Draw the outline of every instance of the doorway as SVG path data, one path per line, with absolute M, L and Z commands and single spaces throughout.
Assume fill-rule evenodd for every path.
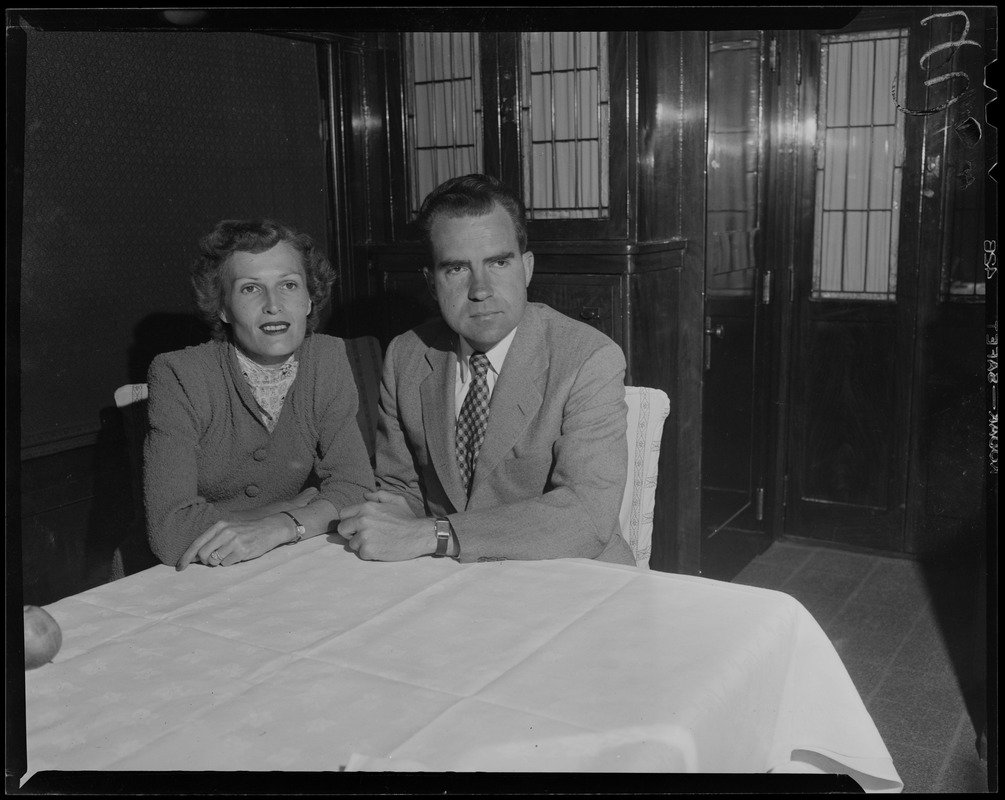
M 766 53 L 761 31 L 710 31 L 708 43 L 708 100 L 704 359 L 702 409 L 702 509 L 701 575 L 728 581 L 771 543 L 764 524 L 767 372 L 765 368 L 767 314 L 770 310 L 771 276 L 764 263 L 766 121 L 765 116 L 765 75 Z
M 983 65 L 993 59 L 993 31 L 983 11 L 886 8 L 864 11 L 840 30 L 721 31 L 708 33 L 704 365 L 702 385 L 701 574 L 728 580 L 777 537 L 795 538 L 877 553 L 941 554 L 972 540 L 980 514 L 979 414 L 982 353 L 966 342 L 982 342 L 985 248 L 983 185 Z
M 797 202 L 801 210 L 793 273 L 793 327 L 785 534 L 888 551 L 899 551 L 904 522 L 916 305 L 917 259 L 904 257 L 911 253 L 910 236 L 917 207 L 905 202 L 905 165 L 918 162 L 907 136 L 908 117 L 898 111 L 895 97 L 903 97 L 908 63 L 908 28 L 895 27 L 829 35 L 808 32 L 801 35 L 805 79 L 800 86 L 801 130 L 814 133 L 803 137 Z

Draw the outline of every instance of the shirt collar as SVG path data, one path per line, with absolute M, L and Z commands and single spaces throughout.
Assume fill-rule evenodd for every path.
M 515 327 L 508 335 L 486 352 L 490 365 L 491 370 L 498 376 L 515 336 L 517 328 Z M 469 360 L 474 351 L 467 341 L 462 336 L 458 336 L 459 344 L 459 353 L 458 358 L 461 370 L 461 379 L 466 381 L 469 367 Z

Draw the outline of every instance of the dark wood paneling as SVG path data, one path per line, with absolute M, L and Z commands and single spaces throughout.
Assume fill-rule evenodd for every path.
M 371 193 L 382 177 L 378 164 L 377 175 L 369 175 L 371 163 L 367 158 L 367 126 L 358 124 L 366 115 L 364 100 L 366 84 L 366 63 L 361 43 L 352 40 L 335 42 L 323 48 L 324 59 L 322 63 L 323 90 L 326 107 L 328 145 L 326 154 L 332 189 L 330 214 L 332 229 L 329 233 L 329 258 L 338 276 L 324 324 L 319 329 L 333 335 L 344 336 L 363 327 L 368 316 L 359 313 L 351 299 L 370 294 L 365 246 L 369 233 L 369 215 L 353 212 L 372 203 Z
M 703 484 L 705 489 L 731 490 L 749 499 L 750 491 L 752 446 L 751 436 L 754 365 L 751 346 L 755 341 L 755 320 L 749 309 L 752 304 L 749 298 L 717 299 L 717 314 L 711 319 L 712 325 L 722 325 L 722 337 L 714 336 L 706 340 L 706 356 L 709 368 L 704 371 L 703 396 Z
M 543 303 L 574 319 L 584 322 L 596 328 L 624 347 L 623 323 L 622 280 L 616 276 L 562 275 L 537 273 L 528 288 L 528 297 L 530 301 Z
M 388 272 L 383 274 L 383 287 L 380 310 L 381 314 L 381 337 L 384 348 L 396 336 L 430 319 L 440 316 L 438 305 L 430 293 L 423 274 L 415 270 L 407 272 Z
M 988 406 L 985 395 L 984 326 L 984 306 L 972 304 L 946 304 L 938 318 L 926 331 L 926 378 L 923 389 L 922 414 L 915 431 L 916 445 L 912 460 L 917 465 L 911 485 L 914 502 L 921 503 L 908 530 L 905 548 L 908 552 L 926 556 L 976 550 L 981 544 L 985 519 L 983 500 L 987 480 L 984 454 Z
M 802 104 L 800 94 L 791 88 L 793 82 L 782 77 L 801 68 L 795 58 L 799 51 L 798 32 L 772 31 L 766 35 L 779 54 L 773 79 L 765 82 L 766 133 L 768 140 L 766 155 L 766 201 L 763 243 L 765 266 L 773 272 L 771 299 L 777 310 L 769 316 L 767 338 L 778 344 L 770 362 L 770 391 L 774 399 L 769 414 L 767 464 L 765 528 L 774 539 L 786 533 L 786 499 L 784 490 L 789 460 L 788 439 L 792 418 L 790 397 L 796 383 L 794 343 L 795 320 L 792 303 L 797 283 L 794 265 L 813 251 L 810 237 L 800 234 L 800 225 L 812 224 L 812 208 L 801 202 L 806 195 L 805 176 L 811 173 L 814 154 L 812 144 L 798 137 L 799 126 L 787 121 L 801 119 L 813 102 Z
M 20 472 L 22 492 L 21 517 L 23 594 L 25 603 L 43 605 L 107 581 L 110 574 L 113 551 L 127 536 L 143 535 L 132 528 L 137 517 L 139 499 L 133 494 L 133 477 L 118 410 L 109 407 L 102 413 L 102 428 L 95 445 L 56 453 L 22 462 Z
M 519 155 L 520 145 L 520 100 L 518 96 L 519 50 L 519 34 L 512 32 L 483 34 L 480 38 L 485 47 L 482 63 L 482 79 L 485 107 L 495 111 L 485 115 L 485 172 L 498 178 L 507 185 L 517 187 L 522 186 L 522 167 Z
M 535 275 L 528 289 L 528 300 L 544 303 L 573 318 L 594 326 L 619 343 L 623 343 L 623 317 L 622 282 L 618 276 L 602 275 L 559 275 L 552 273 L 540 273 Z M 439 315 L 439 309 L 420 272 L 384 272 L 384 335 L 387 340 L 424 321 Z
M 22 461 L 20 474 L 21 486 L 21 509 L 24 517 L 36 516 L 54 508 L 65 507 L 93 497 L 95 478 L 95 448 L 91 446 L 61 452 L 44 457 Z M 119 440 L 123 447 L 125 440 Z
M 638 202 L 633 209 L 633 218 L 638 237 L 643 241 L 669 239 L 682 236 L 680 211 L 683 193 L 696 188 L 682 181 L 681 145 L 684 132 L 684 108 L 704 85 L 704 75 L 697 86 L 684 85 L 682 71 L 683 46 L 682 33 L 674 31 L 647 31 L 639 33 L 638 106 L 638 157 L 640 165 L 638 177 Z
M 86 521 L 94 510 L 94 500 L 86 500 L 24 519 L 22 525 L 23 550 L 22 554 L 23 600 L 24 604 L 45 605 L 108 581 L 111 568 L 112 552 L 109 548 L 94 548 L 89 541 Z
M 509 96 L 501 83 L 503 69 L 500 39 L 501 33 L 483 33 L 479 38 L 482 98 L 485 108 L 502 110 L 504 103 L 510 102 L 515 91 L 510 89 Z M 505 172 L 503 166 L 501 123 L 501 112 L 485 114 L 483 132 L 483 172 L 505 181 L 516 181 L 515 186 L 520 186 L 520 174 L 519 165 L 512 166 L 508 163 Z
M 572 274 L 580 273 L 620 275 L 638 270 L 638 248 L 624 243 L 601 243 L 588 240 L 583 240 L 576 242 L 532 242 L 530 247 L 535 255 L 535 274 L 547 273 Z M 680 243 L 674 243 L 670 246 L 680 247 Z
M 682 268 L 682 251 L 668 251 L 648 258 L 640 259 L 638 270 L 629 277 L 629 322 L 628 341 L 634 356 L 632 366 L 632 384 L 662 389 L 673 400 L 677 389 L 675 376 L 678 364 L 678 350 L 676 344 L 679 320 L 679 286 Z
M 677 470 L 673 474 L 677 506 L 674 515 L 680 550 L 675 570 L 696 575 L 701 569 L 701 459 L 704 322 L 706 117 L 705 98 L 707 86 L 707 34 L 700 30 L 681 33 L 680 70 L 681 91 L 678 122 L 681 127 L 679 233 L 688 242 L 679 286 L 676 390 L 672 397 L 679 409 L 673 430 L 677 438 Z
M 655 498 L 651 568 L 663 571 L 677 571 L 680 563 L 680 542 L 682 538 L 677 515 L 679 508 L 688 506 L 679 502 L 674 476 L 682 457 L 680 439 L 677 434 L 680 417 L 678 403 L 679 385 L 675 378 L 680 364 L 678 341 L 679 288 L 682 252 L 670 251 L 652 257 L 650 267 L 661 265 L 659 269 L 645 269 L 629 277 L 629 320 L 630 384 L 664 390 L 670 399 L 670 413 L 665 423 L 659 458 L 659 478 Z
M 366 58 L 367 62 L 365 100 L 368 173 L 367 180 L 372 184 L 371 203 L 367 207 L 370 218 L 370 234 L 367 241 L 397 241 L 406 239 L 409 220 L 408 201 L 408 175 L 405 151 L 405 108 L 402 94 L 398 89 L 403 79 L 403 62 L 401 34 L 369 34 L 367 38 Z
M 823 321 L 814 325 L 806 338 L 806 357 L 801 378 L 804 389 L 801 402 L 803 451 L 801 455 L 800 498 L 810 502 L 842 504 L 888 510 L 894 502 L 890 491 L 900 453 L 897 449 L 896 422 L 899 410 L 896 406 L 895 377 L 898 371 L 897 354 L 889 345 L 895 334 L 894 326 L 852 321 Z

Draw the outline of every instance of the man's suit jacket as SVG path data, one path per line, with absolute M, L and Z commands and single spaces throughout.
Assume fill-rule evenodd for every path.
M 618 515 L 627 477 L 626 408 L 624 397 L 625 358 L 619 347 L 603 334 L 544 305 L 528 303 L 492 394 L 485 438 L 478 457 L 469 498 L 465 496 L 455 455 L 455 386 L 457 363 L 457 335 L 441 320 L 431 321 L 394 339 L 387 350 L 382 381 L 377 442 L 377 476 L 380 487 L 404 495 L 417 515 L 448 516 L 460 542 L 462 561 L 583 557 L 635 565 L 633 554 L 620 534 Z

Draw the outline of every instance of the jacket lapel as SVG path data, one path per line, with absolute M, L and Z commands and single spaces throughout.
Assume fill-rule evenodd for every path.
M 480 451 L 474 474 L 471 496 L 475 494 L 483 481 L 491 481 L 492 473 L 519 439 L 539 410 L 543 401 L 543 377 L 547 372 L 548 353 L 543 350 L 543 324 L 533 306 L 528 304 L 492 394 L 485 438 Z
M 459 510 L 464 509 L 467 501 L 455 455 L 455 407 L 454 393 L 457 364 L 455 343 L 453 337 L 445 334 L 437 345 L 429 348 L 425 355 L 430 371 L 420 384 L 423 425 L 430 462 L 436 470 L 443 488 L 454 507 Z

